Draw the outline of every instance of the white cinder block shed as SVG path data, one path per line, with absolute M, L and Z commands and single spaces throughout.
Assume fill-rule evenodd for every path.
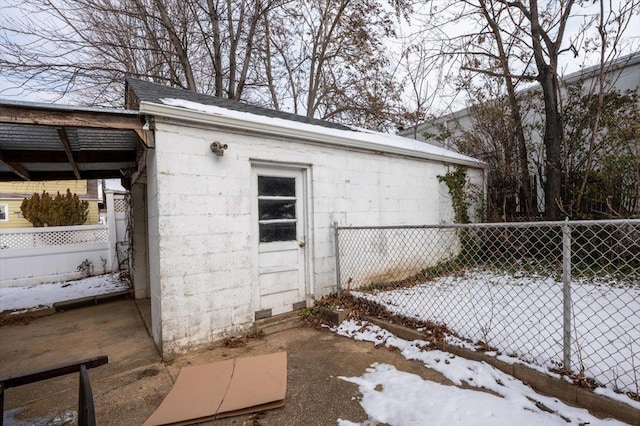
M 447 188 L 436 179 L 451 165 L 467 166 L 471 179 L 482 187 L 483 169 L 479 161 L 444 149 L 402 137 L 371 132 L 299 116 L 253 107 L 245 104 L 135 80 L 127 80 L 127 107 L 137 109 L 151 118 L 148 123 L 155 133 L 155 148 L 146 151 L 144 172 L 133 177 L 132 193 L 134 208 L 134 277 L 137 297 L 151 297 L 153 338 L 166 357 L 193 347 L 205 346 L 225 336 L 246 330 L 258 318 L 284 313 L 311 305 L 315 299 L 336 291 L 333 225 L 408 225 L 451 222 L 453 215 Z

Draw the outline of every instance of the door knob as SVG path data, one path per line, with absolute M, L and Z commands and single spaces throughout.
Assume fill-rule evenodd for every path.
M 300 248 L 303 248 L 305 246 L 305 242 L 303 241 L 299 241 L 298 244 Z

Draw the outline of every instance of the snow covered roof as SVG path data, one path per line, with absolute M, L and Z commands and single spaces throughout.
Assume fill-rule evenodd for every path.
M 203 94 L 131 78 L 126 78 L 126 102 L 128 107 L 138 109 L 140 102 L 144 102 L 161 103 L 162 98 L 175 98 L 205 105 L 217 106 L 226 110 L 246 112 L 256 115 L 267 117 L 278 118 L 303 123 L 312 124 L 325 127 L 348 130 L 347 126 L 340 124 L 303 116 L 256 106 L 242 102 L 236 101 L 229 99 Z
M 227 128 L 258 132 L 324 144 L 432 160 L 478 168 L 485 166 L 483 162 L 453 151 L 400 136 L 382 133 L 268 109 L 258 107 L 241 102 L 198 94 L 188 91 L 136 80 L 128 79 L 127 84 L 128 107 L 135 107 L 147 114 L 206 124 L 212 124 Z M 131 99 L 132 94 L 138 99 Z

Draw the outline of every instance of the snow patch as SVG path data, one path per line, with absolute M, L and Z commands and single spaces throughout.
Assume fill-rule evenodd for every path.
M 458 386 L 464 383 L 473 388 L 490 390 L 496 394 L 442 385 L 424 380 L 418 376 L 397 370 L 392 366 L 381 364 L 373 364 L 362 377 L 341 378 L 359 385 L 362 396 L 361 405 L 369 417 L 368 422 L 383 422 L 393 425 L 416 425 L 420 424 L 441 425 L 463 424 L 468 425 L 564 425 L 568 424 L 619 425 L 623 423 L 610 419 L 601 420 L 591 415 L 587 410 L 568 406 L 557 399 L 540 395 L 520 381 L 483 362 L 472 361 L 438 350 L 423 350 L 429 343 L 420 340 L 408 341 L 399 338 L 378 326 L 353 320 L 348 320 L 333 329 L 337 334 L 355 339 L 396 347 L 406 359 L 421 361 L 426 367 L 438 371 Z M 341 420 L 337 424 L 348 425 L 359 424 Z
M 11 314 L 21 313 L 36 309 L 51 307 L 54 303 L 64 301 L 122 291 L 128 289 L 130 285 L 127 280 L 121 280 L 118 273 L 113 273 L 72 281 L 41 284 L 25 287 L 16 287 L 0 288 L 0 313 L 4 311 L 15 311 Z
M 380 304 L 390 312 L 403 317 L 443 324 L 457 336 L 476 342 L 483 341 L 503 354 L 518 358 L 539 371 L 557 368 L 563 360 L 562 282 L 549 277 L 498 272 L 478 269 L 471 269 L 457 276 L 445 276 L 413 287 L 373 293 L 350 292 L 354 296 Z M 636 286 L 616 281 L 610 276 L 591 280 L 575 279 L 572 288 L 572 339 L 574 343 L 571 369 L 576 372 L 584 368 L 585 373 L 600 383 L 626 391 L 636 392 L 634 371 L 640 363 L 640 329 L 638 325 L 640 308 L 640 289 Z M 452 335 L 445 340 L 450 344 L 474 350 L 474 346 Z

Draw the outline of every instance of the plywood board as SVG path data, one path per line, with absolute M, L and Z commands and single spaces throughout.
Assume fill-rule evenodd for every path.
M 285 401 L 287 382 L 287 356 L 285 352 L 223 361 L 199 366 L 187 367 L 182 369 L 172 389 L 157 409 L 144 424 L 145 426 L 168 425 L 186 425 L 213 419 L 266 410 L 283 406 Z

